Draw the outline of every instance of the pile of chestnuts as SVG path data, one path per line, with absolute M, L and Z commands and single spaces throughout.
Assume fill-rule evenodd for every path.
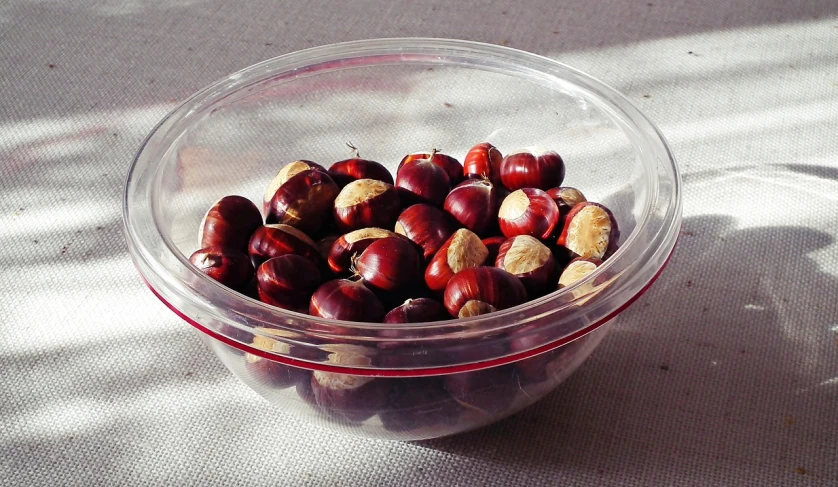
M 470 317 L 510 308 L 570 285 L 590 274 L 616 250 L 620 232 L 612 213 L 601 204 L 588 201 L 579 189 L 563 186 L 566 165 L 558 153 L 548 150 L 519 150 L 503 156 L 494 145 L 484 142 L 471 147 L 462 162 L 435 150 L 407 155 L 399 164 L 395 179 L 381 163 L 356 157 L 334 163 L 327 169 L 312 161 L 298 160 L 284 166 L 266 188 L 261 208 L 243 196 L 224 196 L 209 209 L 200 225 L 200 249 L 190 256 L 191 263 L 221 284 L 275 307 L 319 317 L 356 322 L 415 323 Z M 386 379 L 300 369 L 246 354 L 248 371 L 276 389 L 295 386 L 301 399 L 345 424 L 361 422 L 377 414 L 388 431 L 403 431 L 449 420 L 464 409 L 497 415 L 510 406 L 516 389 L 542 382 L 573 359 L 583 339 L 549 352 L 500 367 L 433 377 Z M 321 347 L 351 365 L 353 359 L 368 360 L 363 350 L 353 350 L 351 345 L 332 344 Z M 531 338 L 511 338 L 508 352 L 525 351 L 542 344 Z M 273 345 L 256 343 L 252 346 L 271 350 Z
M 491 143 L 480 143 L 469 150 L 462 165 L 456 158 L 437 152 L 408 154 L 399 164 L 395 180 L 381 163 L 356 157 L 334 163 L 327 169 L 313 161 L 299 160 L 284 166 L 267 187 L 261 209 L 242 196 L 227 196 L 214 203 L 200 224 L 200 249 L 189 258 L 200 270 L 224 285 L 279 308 L 336 320 L 396 323 L 424 322 L 475 316 L 512 307 L 567 286 L 589 274 L 615 251 L 620 232 L 612 213 L 601 204 L 588 202 L 580 190 L 562 186 L 566 166 L 557 152 L 546 150 L 519 150 L 503 156 Z

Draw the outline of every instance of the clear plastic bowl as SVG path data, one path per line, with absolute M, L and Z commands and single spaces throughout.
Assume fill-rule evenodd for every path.
M 509 48 L 456 40 L 406 38 L 359 41 L 314 48 L 268 60 L 234 74 L 197 93 L 161 121 L 144 142 L 130 170 L 125 188 L 124 223 L 131 256 L 143 279 L 164 304 L 200 331 L 200 336 L 236 376 L 284 412 L 357 435 L 404 440 L 440 437 L 483 426 L 512 414 L 543 397 L 573 372 L 595 349 L 612 320 L 652 284 L 673 251 L 681 221 L 680 177 L 675 161 L 658 129 L 620 94 L 584 73 L 549 59 Z M 231 291 L 199 272 L 187 259 L 198 248 L 197 233 L 204 212 L 221 196 L 238 193 L 260 204 L 265 187 L 284 163 L 305 158 L 325 165 L 349 157 L 345 143 L 352 141 L 363 155 L 394 169 L 405 153 L 438 148 L 460 160 L 473 144 L 489 140 L 504 153 L 525 146 L 542 146 L 559 151 L 567 165 L 566 185 L 580 188 L 590 200 L 606 204 L 616 215 L 622 234 L 619 250 L 590 276 L 575 285 L 511 309 L 468 319 L 413 325 L 361 324 L 322 319 L 277 309 Z

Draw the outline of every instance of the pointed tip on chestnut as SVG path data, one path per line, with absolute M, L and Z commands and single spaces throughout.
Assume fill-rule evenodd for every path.
M 238 250 L 215 246 L 210 246 L 199 250 L 190 255 L 189 261 L 203 273 L 225 286 L 240 292 L 246 289 L 254 274 L 254 268 L 248 256 Z
M 494 185 L 501 185 L 500 172 L 500 167 L 503 157 L 499 150 L 495 146 L 488 142 L 484 142 L 475 145 L 469 150 L 463 162 L 463 169 L 465 177 L 470 179 L 475 178 L 488 178 Z
M 418 203 L 426 203 L 440 208 L 451 188 L 450 178 L 444 169 L 436 165 L 429 159 L 416 159 L 401 166 L 397 172 L 395 185 L 398 189 L 403 205 L 406 206 Z

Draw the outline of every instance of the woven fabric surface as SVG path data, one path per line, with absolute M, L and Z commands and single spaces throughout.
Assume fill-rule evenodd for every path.
M 765 486 L 838 485 L 838 107 L 838 3 L 827 1 L 736 0 L 732 2 L 641 1 L 495 2 L 240 2 L 229 0 L 89 0 L 74 2 L 19 0 L 0 3 L 0 411 L 0 485 L 50 485 L 478 485 Z M 300 422 L 274 408 L 229 374 L 187 325 L 169 311 L 144 287 L 128 256 L 121 225 L 122 185 L 134 154 L 159 119 L 197 89 L 250 64 L 298 49 L 353 39 L 403 36 L 451 37 L 508 45 L 568 63 L 614 86 L 657 123 L 670 142 L 684 174 L 684 223 L 677 251 L 657 284 L 625 313 L 585 365 L 543 401 L 496 425 L 455 437 L 414 443 L 374 441 L 338 435 Z

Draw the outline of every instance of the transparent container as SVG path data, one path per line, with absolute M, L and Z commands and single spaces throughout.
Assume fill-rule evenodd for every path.
M 309 49 L 265 61 L 234 74 L 197 93 L 160 122 L 141 147 L 130 170 L 125 188 L 124 225 L 131 256 L 142 278 L 163 303 L 198 330 L 206 343 L 235 375 L 283 412 L 359 436 L 411 440 L 449 435 L 483 426 L 515 413 L 553 390 L 591 354 L 616 316 L 647 289 L 663 269 L 674 248 L 681 221 L 681 182 L 676 164 L 659 130 L 621 95 L 588 75 L 550 59 L 505 47 L 456 40 L 403 38 L 357 41 Z M 392 172 L 405 153 L 437 148 L 461 160 L 472 144 L 489 140 L 503 152 L 538 145 L 559 151 L 568 167 L 565 184 L 580 188 L 590 200 L 603 203 L 613 211 L 621 229 L 620 249 L 591 275 L 576 284 L 517 307 L 467 319 L 408 325 L 339 322 L 277 309 L 218 285 L 190 264 L 187 257 L 198 248 L 197 233 L 204 212 L 221 196 L 238 193 L 261 205 L 264 188 L 285 163 L 305 158 L 326 165 L 348 157 L 347 141 L 358 147 L 362 156 L 385 164 Z

